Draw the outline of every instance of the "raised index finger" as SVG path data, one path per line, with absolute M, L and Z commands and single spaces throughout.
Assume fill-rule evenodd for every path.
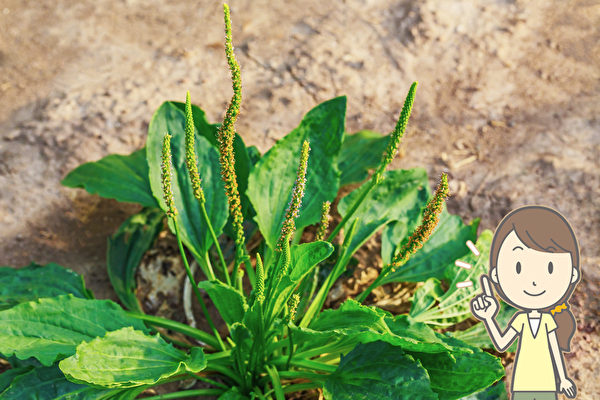
M 483 289 L 484 295 L 492 297 L 493 295 L 493 293 L 490 285 L 488 276 L 486 274 L 482 274 L 480 280 L 481 278 L 481 284 Z

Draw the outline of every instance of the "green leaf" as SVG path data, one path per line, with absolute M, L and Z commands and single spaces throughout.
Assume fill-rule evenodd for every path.
M 248 400 L 250 399 L 246 396 L 242 395 L 239 391 L 237 387 L 232 387 L 232 388 L 228 390 L 224 393 L 218 397 L 218 400 Z
M 145 327 L 141 321 L 130 317 L 115 303 L 109 300 L 85 300 L 69 295 L 64 295 L 52 298 L 44 298 L 29 302 L 19 304 L 9 309 L 0 311 L 0 354 L 6 357 L 14 355 L 19 359 L 24 360 L 33 356 L 47 367 L 58 360 L 74 354 L 76 346 L 84 341 L 88 341 L 96 337 L 105 335 L 107 331 L 115 330 L 127 326 L 131 326 L 144 331 Z
M 154 115 L 149 126 L 146 146 L 151 188 L 162 209 L 166 211 L 161 181 L 161 157 L 163 137 L 168 131 L 172 136 L 173 177 L 172 184 L 175 204 L 178 211 L 177 220 L 180 230 L 182 240 L 198 260 L 204 260 L 204 255 L 213 243 L 212 238 L 202 215 L 201 208 L 194 196 L 188 172 L 185 163 L 185 115 L 174 103 L 164 102 Z M 228 214 L 228 206 L 223 184 L 220 175 L 219 155 L 216 150 L 205 137 L 197 133 L 195 143 L 196 153 L 198 157 L 198 168 L 206 200 L 205 206 L 215 234 L 219 236 L 227 220 Z M 169 221 L 170 228 L 174 232 L 173 222 Z
M 483 323 L 479 322 L 468 329 L 461 331 L 448 332 L 449 335 L 453 337 L 461 340 L 473 346 L 488 349 L 495 349 L 495 348 Z M 499 301 L 500 305 L 498 313 L 495 318 L 501 329 L 507 327 L 513 316 L 518 310 L 502 301 Z M 506 351 L 511 352 L 515 352 L 517 348 L 517 340 Z
M 427 298 L 434 299 L 427 304 L 427 308 L 422 308 L 422 302 L 414 303 L 409 314 L 417 321 L 438 326 L 450 326 L 469 318 L 471 314 L 469 303 L 478 290 L 478 280 L 480 275 L 487 272 L 488 268 L 489 253 L 492 237 L 492 231 L 487 230 L 482 232 L 476 244 L 481 255 L 477 256 L 469 252 L 459 260 L 470 264 L 473 268 L 467 269 L 451 264 L 447 266 L 444 274 L 445 280 L 449 283 L 447 291 L 442 296 L 441 284 L 436 278 L 432 278 L 426 285 L 418 289 L 415 293 L 415 299 Z M 456 283 L 470 280 L 473 286 L 461 288 L 457 288 Z
M 335 310 L 324 310 L 311 324 L 309 328 L 291 327 L 294 331 L 294 338 L 299 344 L 298 352 L 330 344 L 335 347 L 345 347 L 359 343 L 367 343 L 377 341 L 384 341 L 393 345 L 401 347 L 405 350 L 424 352 L 445 352 L 452 349 L 425 324 L 414 321 L 406 315 L 401 315 L 394 317 L 386 311 L 373 307 L 365 306 L 353 300 L 348 300 Z
M 65 186 L 73 188 L 83 188 L 90 193 L 124 202 L 138 203 L 144 206 L 156 207 L 157 203 L 152 194 L 148 177 L 148 166 L 146 160 L 146 150 L 144 148 L 127 155 L 111 154 L 95 162 L 84 163 L 73 170 L 60 182 Z
M 131 390 L 115 389 L 101 389 L 71 382 L 66 379 L 64 375 L 57 366 L 51 366 L 28 370 L 23 373 L 16 375 L 12 380 L 9 387 L 5 391 L 0 393 L 0 397 L 4 400 L 20 400 L 25 399 L 48 400 L 105 400 L 114 398 L 114 396 L 126 392 L 131 392 Z M 5 372 L 0 378 L 6 374 Z
M 155 384 L 175 375 L 187 372 L 197 373 L 206 367 L 206 361 L 202 348 L 194 347 L 189 355 L 175 348 L 163 340 L 159 335 L 150 336 L 129 326 L 106 334 L 89 342 L 81 343 L 77 348 L 76 354 L 60 362 L 59 367 L 70 380 L 87 383 L 110 388 L 121 388 Z
M 52 297 L 64 294 L 72 294 L 77 297 L 84 298 L 93 298 L 91 292 L 86 289 L 83 277 L 70 270 L 63 267 L 57 264 L 51 263 L 44 266 L 34 263 L 22 268 L 0 267 L 0 310 L 8 308 L 20 303 L 29 301 L 44 297 Z
M 217 308 L 221 316 L 226 323 L 230 325 L 236 322 L 241 322 L 248 307 L 244 295 L 236 289 L 217 280 L 213 280 L 211 281 L 202 281 L 198 283 L 198 287 L 205 290 Z
M 248 196 L 257 213 L 256 220 L 266 242 L 271 248 L 275 248 L 281 229 L 296 177 L 302 144 L 304 140 L 308 140 L 311 148 L 307 168 L 305 193 L 296 223 L 297 231 L 318 221 L 323 201 L 333 201 L 338 193 L 340 172 L 337 167 L 337 159 L 344 133 L 346 97 L 338 97 L 320 104 L 305 115 L 300 125 L 273 146 L 258 162 L 250 173 L 248 181 Z
M 316 242 L 305 243 L 297 245 L 292 245 L 290 251 L 290 271 L 289 276 L 293 282 L 298 283 L 319 263 L 330 256 L 334 249 L 330 243 L 323 241 L 314 241 Z
M 0 394 L 2 394 L 11 384 L 15 378 L 24 374 L 30 371 L 33 367 L 22 367 L 20 368 L 13 368 L 6 371 L 0 374 Z
M 384 173 L 385 179 L 371 190 L 352 217 L 360 219 L 354 235 L 348 249 L 347 254 L 352 254 L 359 248 L 376 232 L 383 226 L 392 221 L 400 221 L 409 227 L 413 227 L 420 222 L 422 208 L 426 205 L 430 191 L 426 171 L 421 168 L 406 170 L 391 170 Z M 370 185 L 370 180 L 341 199 L 338 205 L 338 211 L 343 217 L 354 203 Z
M 380 163 L 389 140 L 389 135 L 385 136 L 373 131 L 363 130 L 350 135 L 345 135 L 338 161 L 338 167 L 341 172 L 340 182 L 340 186 L 360 182 L 367 178 L 369 169 L 377 167 Z
M 470 346 L 458 340 L 441 334 L 436 334 L 452 347 L 452 352 L 424 353 L 410 352 L 414 357 L 418 359 L 429 374 L 432 389 L 438 394 L 441 400 L 449 400 L 458 399 L 476 392 L 488 387 L 503 377 L 505 373 L 500 359 L 475 347 Z
M 119 228 L 117 232 L 108 239 L 107 260 L 107 271 L 113 287 L 117 295 L 126 308 L 133 311 L 142 311 L 135 294 L 136 284 L 135 275 L 137 268 L 145 253 L 152 245 L 163 225 L 164 214 L 161 210 L 153 208 L 147 208 L 127 219 Z
M 431 389 L 428 374 L 418 361 L 401 349 L 384 342 L 374 342 L 367 344 L 360 344 L 347 355 L 342 357 L 339 365 L 335 372 L 326 378 L 323 392 L 325 399 L 334 400 L 356 400 L 379 399 L 383 400 L 416 399 L 438 399 L 437 395 Z
M 464 224 L 459 216 L 449 214 L 444 207 L 437 226 L 429 239 L 419 251 L 412 256 L 406 264 L 389 274 L 382 280 L 381 284 L 406 281 L 417 282 L 423 281 L 431 277 L 442 278 L 448 265 L 454 265 L 454 261 L 468 253 L 469 249 L 466 245 L 467 240 L 475 241 L 477 237 L 477 229 L 480 219 L 475 219 L 468 225 Z M 394 227 L 390 224 L 384 228 L 382 235 L 382 258 L 384 264 L 390 263 L 401 237 L 407 237 L 412 232 L 407 232 L 400 236 L 397 231 L 399 227 Z
M 508 400 L 508 396 L 506 390 L 505 384 L 503 381 L 499 381 L 487 388 L 471 395 L 461 398 L 461 400 Z

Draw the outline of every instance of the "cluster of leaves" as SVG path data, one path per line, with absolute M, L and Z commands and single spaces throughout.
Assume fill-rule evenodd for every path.
M 271 399 L 283 400 L 288 393 L 319 388 L 326 399 L 419 399 L 498 398 L 506 395 L 499 379 L 505 374 L 499 359 L 481 349 L 492 347 L 480 324 L 461 332 L 441 333 L 433 328 L 449 327 L 467 319 L 474 288 L 457 289 L 455 282 L 474 279 L 485 270 L 491 235 L 487 230 L 476 238 L 477 220 L 467 225 L 443 208 L 448 184 L 444 175 L 435 193 L 431 193 L 424 169 L 385 170 L 395 155 L 410 115 L 417 83 L 411 86 L 396 128 L 387 137 L 367 130 L 348 135 L 345 131 L 346 97 L 337 97 L 315 107 L 305 115 L 300 124 L 263 155 L 254 147 L 247 147 L 233 128 L 240 102 L 239 68 L 232 54 L 229 9 L 225 5 L 226 47 L 233 80 L 234 95 L 223 124 L 209 124 L 203 111 L 190 103 L 165 102 L 152 117 L 145 148 L 126 156 L 112 155 L 74 169 L 63 181 L 65 186 L 85 188 L 90 193 L 144 206 L 141 212 L 129 218 L 108 241 L 107 263 L 110 280 L 124 308 L 110 300 L 95 300 L 78 274 L 57 265 L 32 265 L 19 269 L 0 267 L 0 354 L 14 366 L 0 376 L 1 399 L 133 399 L 151 386 L 191 378 L 205 382 L 209 388 L 185 390 L 165 397 L 218 396 L 220 400 Z M 207 331 L 144 313 L 136 297 L 135 270 L 162 229 L 166 217 L 170 230 L 176 235 L 186 270 L 209 325 Z M 358 248 L 381 230 L 383 268 L 374 283 L 356 298 L 347 300 L 337 309 L 322 310 L 327 294 L 348 266 Z M 379 308 L 362 305 L 375 286 L 406 281 L 425 282 L 415 293 L 410 314 L 395 316 Z M 330 205 L 343 185 L 361 183 L 336 205 L 342 220 L 327 237 Z M 201 290 L 210 297 L 228 331 L 220 335 L 207 310 Z M 197 284 L 188 265 L 188 253 L 199 264 L 205 279 Z M 316 240 L 301 244 L 304 229 L 319 222 Z M 258 248 L 247 249 L 245 237 L 260 233 L 262 240 Z M 183 342 L 172 340 L 161 328 L 181 333 L 190 340 Z M 467 240 L 475 241 L 481 255 L 478 259 L 464 246 Z M 453 264 L 458 258 L 473 265 L 470 270 L 457 269 Z M 234 250 L 222 252 L 223 243 L 235 243 Z M 325 263 L 334 267 L 318 273 Z

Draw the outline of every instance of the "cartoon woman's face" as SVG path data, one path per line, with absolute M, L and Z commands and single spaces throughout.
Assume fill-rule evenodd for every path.
M 498 255 L 497 268 L 491 271 L 492 280 L 500 285 L 507 298 L 518 307 L 525 309 L 541 309 L 556 305 L 567 291 L 571 282 L 578 281 L 578 270 L 573 267 L 570 253 L 555 253 L 538 251 L 527 247 L 519 238 L 513 229 L 507 236 L 501 245 Z

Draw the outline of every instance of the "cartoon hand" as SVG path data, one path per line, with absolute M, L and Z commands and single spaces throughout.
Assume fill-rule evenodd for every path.
M 577 392 L 577 390 L 575 384 L 570 379 L 565 377 L 564 379 L 561 379 L 559 388 L 561 393 L 562 392 L 569 398 L 574 398 Z
M 476 318 L 480 320 L 485 320 L 493 318 L 497 313 L 499 306 L 497 301 L 492 292 L 487 275 L 483 274 L 481 277 L 481 285 L 483 293 L 477 296 L 471 300 L 471 311 Z

